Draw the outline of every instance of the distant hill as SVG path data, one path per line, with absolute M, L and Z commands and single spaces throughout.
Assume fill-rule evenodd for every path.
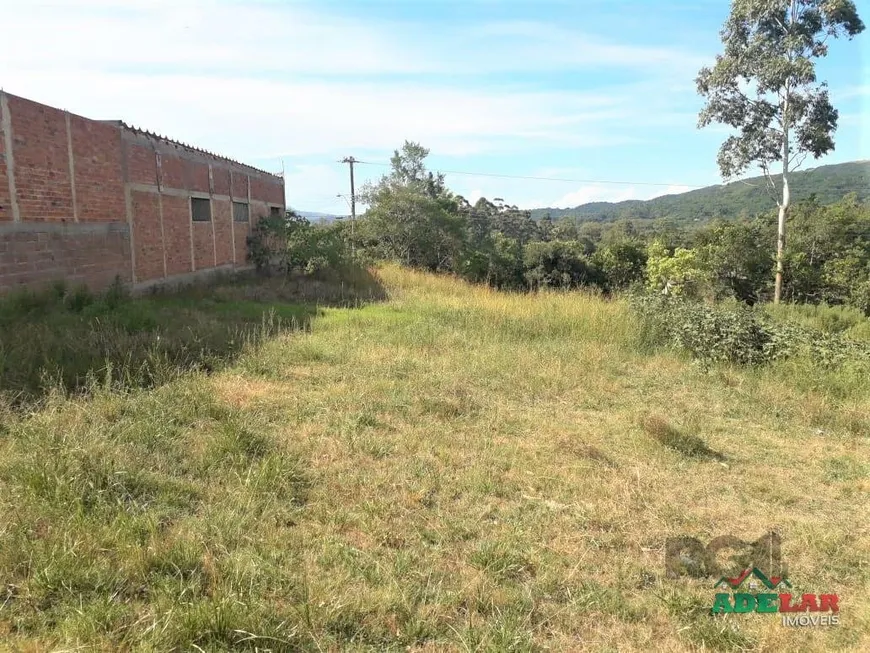
M 608 202 L 592 202 L 568 209 L 543 208 L 532 210 L 532 217 L 539 220 L 549 213 L 552 218 L 573 217 L 581 221 L 611 221 L 624 218 L 635 219 L 649 219 L 669 217 L 681 222 L 705 221 L 714 218 L 735 218 L 744 213 L 750 216 L 776 208 L 776 203 L 766 191 L 764 177 L 756 177 L 723 185 L 715 185 L 679 194 L 662 196 L 647 201 L 631 200 L 614 203 Z M 822 166 L 794 173 L 789 178 L 793 202 L 805 199 L 814 193 L 821 204 L 834 203 L 850 192 L 856 192 L 860 200 L 870 199 L 870 160 Z
M 320 212 L 306 211 L 296 209 L 292 209 L 299 215 L 307 219 L 311 222 L 317 222 L 321 221 L 326 222 L 331 222 L 335 220 L 342 219 L 346 216 L 324 213 Z

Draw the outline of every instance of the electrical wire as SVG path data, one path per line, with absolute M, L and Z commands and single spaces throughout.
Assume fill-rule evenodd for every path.
M 764 185 L 751 184 L 742 179 L 722 184 L 710 184 L 702 186 L 684 184 L 617 180 L 598 180 L 532 176 L 450 170 L 437 170 L 442 174 L 464 175 L 469 176 L 526 180 L 576 183 L 625 185 L 640 186 L 676 187 L 694 190 L 729 185 L 735 183 L 742 183 L 748 186 L 764 188 Z M 392 164 L 366 161 L 355 160 L 356 164 L 390 168 Z M 794 172 L 803 175 L 811 175 L 821 168 L 813 168 L 803 171 L 799 170 Z M 846 188 L 837 190 L 851 191 L 861 191 L 867 188 Z
M 560 182 L 577 183 L 604 184 L 656 186 L 662 186 L 666 187 L 675 186 L 679 186 L 683 188 L 698 189 L 708 187 L 706 186 L 695 186 L 682 184 L 628 181 L 577 179 L 503 174 L 450 170 L 439 170 L 438 172 L 442 174 L 450 174 L 483 177 Z M 356 160 L 355 163 L 359 164 L 376 166 L 381 167 L 390 167 L 390 164 Z

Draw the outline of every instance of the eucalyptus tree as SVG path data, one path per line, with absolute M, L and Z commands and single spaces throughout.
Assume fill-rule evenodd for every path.
M 724 49 L 713 66 L 702 68 L 696 80 L 698 92 L 706 99 L 700 115 L 699 128 L 715 122 L 727 125 L 736 131 L 721 146 L 717 161 L 722 176 L 727 180 L 738 176 L 754 164 L 759 166 L 779 207 L 774 302 L 779 303 L 782 291 L 786 223 L 790 207 L 789 173 L 799 167 L 808 155 L 818 158 L 833 150 L 838 113 L 831 103 L 826 82 L 817 81 L 815 61 L 828 54 L 828 40 L 844 36 L 850 39 L 865 29 L 852 0 L 733 0 L 729 16 L 720 34 Z M 774 166 L 779 166 L 779 186 L 775 178 Z

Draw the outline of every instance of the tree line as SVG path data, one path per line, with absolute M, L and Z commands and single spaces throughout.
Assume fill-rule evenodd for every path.
M 731 297 L 750 305 L 773 300 L 778 212 L 772 211 L 738 219 L 719 219 L 692 225 L 673 219 L 621 220 L 610 223 L 584 222 L 571 218 L 534 220 L 530 212 L 497 198 L 482 198 L 472 204 L 448 188 L 442 175 L 426 169 L 427 148 L 408 141 L 392 157 L 390 171 L 379 180 L 362 187 L 359 198 L 369 208 L 352 229 L 346 220 L 318 227 L 290 211 L 286 219 L 261 220 L 251 240 L 252 259 L 262 268 L 275 263 L 284 270 L 312 273 L 338 269 L 350 263 L 353 248 L 359 261 L 394 260 L 410 267 L 451 274 L 503 290 L 526 291 L 583 287 L 610 294 L 636 289 L 694 299 L 721 300 Z M 792 206 L 790 218 L 791 236 L 785 248 L 783 298 L 787 302 L 853 306 L 870 316 L 870 204 L 850 193 L 834 204 L 823 205 L 813 196 Z
M 531 213 L 498 199 L 481 198 L 473 204 L 448 189 L 442 175 L 426 170 L 427 148 L 408 141 L 393 155 L 391 171 L 378 181 L 363 188 L 361 198 L 369 208 L 356 227 L 357 248 L 370 258 L 395 260 L 412 267 L 455 274 L 474 282 L 485 283 L 501 289 L 526 290 L 587 286 L 611 293 L 642 285 L 653 291 L 695 298 L 722 299 L 730 296 L 750 304 L 771 300 L 773 294 L 777 216 L 775 211 L 735 220 L 718 219 L 694 227 L 668 218 L 642 221 L 623 220 L 608 224 L 551 218 L 533 219 Z M 793 206 L 790 218 L 792 233 L 785 251 L 784 300 L 792 302 L 852 305 L 870 315 L 870 205 L 851 193 L 832 205 L 821 205 L 814 196 Z

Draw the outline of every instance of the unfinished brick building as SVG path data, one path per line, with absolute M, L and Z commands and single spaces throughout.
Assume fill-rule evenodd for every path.
M 16 288 L 42 286 L 61 279 L 72 285 L 83 283 L 95 290 L 104 289 L 117 278 L 136 289 L 222 269 L 231 270 L 248 267 L 246 238 L 254 221 L 261 216 L 285 211 L 284 178 L 130 127 L 120 121 L 95 121 L 0 91 L 0 295 Z

